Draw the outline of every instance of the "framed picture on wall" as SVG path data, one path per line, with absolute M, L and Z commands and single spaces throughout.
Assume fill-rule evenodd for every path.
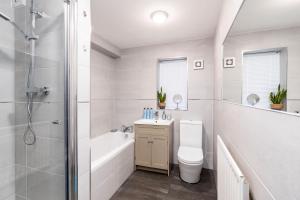
M 225 58 L 224 59 L 224 68 L 231 68 L 235 67 L 236 64 L 235 57 L 227 57 Z

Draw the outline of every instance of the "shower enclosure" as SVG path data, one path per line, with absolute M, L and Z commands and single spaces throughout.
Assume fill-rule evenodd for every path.
M 70 130 L 74 125 L 70 119 L 70 74 L 72 74 L 70 58 L 70 30 L 72 19 L 69 1 L 57 0 L 0 0 L 0 7 L 0 140 L 0 200 L 55 200 L 76 199 L 76 135 L 70 135 Z

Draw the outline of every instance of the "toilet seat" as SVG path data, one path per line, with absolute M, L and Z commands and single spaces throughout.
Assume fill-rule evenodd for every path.
M 199 165 L 203 164 L 203 152 L 201 148 L 189 147 L 184 146 L 186 147 L 181 146 L 180 148 L 179 146 L 178 156 L 178 160 L 183 163 L 190 165 Z

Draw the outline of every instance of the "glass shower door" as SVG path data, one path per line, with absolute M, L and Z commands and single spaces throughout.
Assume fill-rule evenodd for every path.
M 65 50 L 65 2 L 61 0 L 1 0 L 0 7 L 0 114 L 0 200 L 62 200 L 66 199 L 67 190 L 66 186 L 67 174 L 66 158 L 67 152 L 66 146 L 67 142 L 65 123 Z

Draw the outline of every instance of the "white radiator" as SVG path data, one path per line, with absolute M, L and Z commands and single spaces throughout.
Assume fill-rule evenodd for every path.
M 217 179 L 218 185 L 217 187 L 218 191 L 218 200 L 249 200 L 249 184 L 247 183 L 245 178 L 243 174 L 236 163 L 225 145 L 220 136 L 218 136 L 217 146 L 218 152 L 217 159 L 218 167 L 217 165 L 218 181 Z

